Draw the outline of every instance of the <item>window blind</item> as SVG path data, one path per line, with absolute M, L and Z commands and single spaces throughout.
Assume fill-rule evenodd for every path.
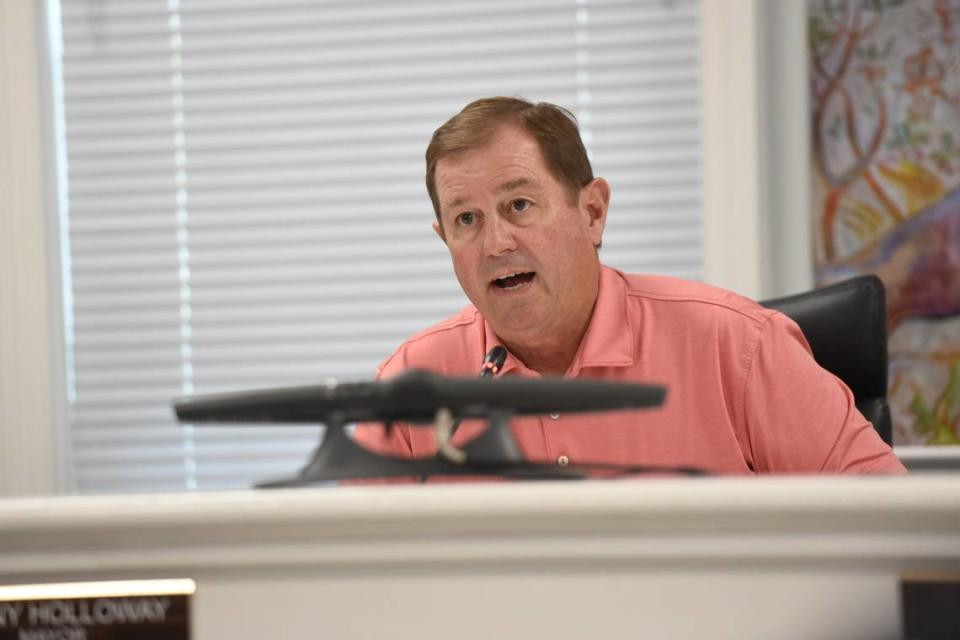
M 701 277 L 698 3 L 693 0 L 490 0 L 485 2 L 324 0 L 61 0 L 66 210 L 63 214 L 69 423 L 65 429 L 71 491 L 126 492 L 240 487 L 296 472 L 316 443 L 320 427 L 176 425 L 170 399 L 183 394 L 313 383 L 326 379 L 367 379 L 403 339 L 466 305 L 444 248 L 430 228 L 434 216 L 423 184 L 423 154 L 433 129 L 475 97 L 511 94 L 559 103 L 577 114 L 596 172 L 612 181 L 613 197 L 602 259 L 625 270 Z

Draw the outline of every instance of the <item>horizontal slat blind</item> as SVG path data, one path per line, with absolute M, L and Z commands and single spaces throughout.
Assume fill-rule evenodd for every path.
M 175 133 L 171 87 L 169 9 L 161 2 L 65 2 L 62 7 L 64 56 L 62 65 L 69 203 L 69 260 L 72 284 L 72 325 L 67 327 L 67 344 L 73 365 L 68 450 L 75 491 L 158 490 L 185 486 L 187 450 L 183 431 L 172 426 L 169 399 L 183 392 L 180 320 L 180 284 L 177 272 L 178 237 Z
M 423 153 L 433 129 L 474 97 L 502 94 L 556 102 L 577 113 L 597 171 L 612 181 L 614 197 L 602 258 L 616 267 L 697 277 L 701 274 L 697 2 L 561 0 L 421 1 L 62 0 L 63 60 L 71 282 L 67 347 L 73 359 L 68 452 L 75 491 L 90 492 L 229 488 L 297 471 L 318 437 L 318 427 L 199 427 L 175 425 L 169 401 L 180 394 L 317 382 L 325 378 L 364 379 L 406 337 L 465 305 L 444 248 L 429 228 L 434 217 L 423 185 Z

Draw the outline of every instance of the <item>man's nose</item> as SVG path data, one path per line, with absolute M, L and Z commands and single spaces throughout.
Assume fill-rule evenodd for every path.
M 485 255 L 494 256 L 498 256 L 507 253 L 516 249 L 516 244 L 511 225 L 500 217 L 495 215 L 488 218 L 485 222 L 483 230 L 483 247 Z

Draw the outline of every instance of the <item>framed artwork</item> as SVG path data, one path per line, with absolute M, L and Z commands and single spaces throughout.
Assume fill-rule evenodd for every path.
M 886 285 L 890 365 L 890 397 L 896 445 L 960 445 L 960 0 L 808 0 L 808 39 L 813 176 L 814 272 L 818 286 L 863 273 L 876 273 Z

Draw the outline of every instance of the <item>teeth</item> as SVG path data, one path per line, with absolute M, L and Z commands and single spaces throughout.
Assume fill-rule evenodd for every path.
M 510 290 L 517 289 L 530 281 L 526 279 L 522 282 L 517 282 L 508 286 L 506 280 L 514 278 L 520 279 L 518 277 L 525 274 L 532 275 L 531 272 L 525 271 L 517 271 L 497 277 L 492 280 L 492 284 L 504 290 Z

